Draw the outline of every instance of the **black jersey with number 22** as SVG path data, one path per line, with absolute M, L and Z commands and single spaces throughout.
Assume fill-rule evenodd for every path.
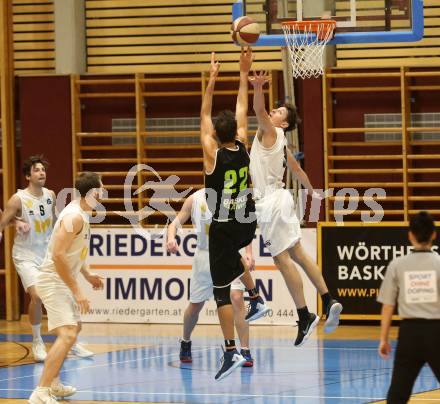
M 249 186 L 249 169 L 250 157 L 243 143 L 237 140 L 235 140 L 236 147 L 232 149 L 221 147 L 217 151 L 214 169 L 210 174 L 205 173 L 205 179 L 206 197 L 210 211 L 212 212 L 214 220 L 222 221 L 239 220 L 240 217 L 247 217 L 250 213 L 256 211 Z

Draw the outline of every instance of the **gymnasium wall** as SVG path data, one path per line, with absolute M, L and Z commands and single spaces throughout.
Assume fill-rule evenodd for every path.
M 87 54 L 87 71 L 93 73 L 174 72 L 174 73 L 204 71 L 211 50 L 217 51 L 223 70 L 236 70 L 236 54 L 238 50 L 231 42 L 229 31 L 232 0 L 148 0 L 85 0 Z M 424 0 L 425 32 L 423 40 L 416 43 L 410 43 L 337 45 L 336 52 L 338 67 L 358 67 L 436 66 L 440 64 L 440 3 L 436 0 Z M 15 51 L 14 58 L 17 73 L 54 73 L 55 66 L 54 0 L 13 0 L 14 42 Z M 256 68 L 282 69 L 279 47 L 257 48 Z M 368 15 L 376 13 L 383 14 L 385 0 L 358 0 L 359 9 Z M 263 0 L 255 0 L 247 6 L 264 31 Z M 346 15 L 347 1 L 336 1 L 337 15 Z M 408 22 L 396 20 L 393 28 L 407 29 Z
M 55 53 L 54 0 L 13 0 L 13 29 L 14 51 L 14 66 L 16 73 L 22 74 L 37 73 L 55 73 Z
M 325 174 L 330 188 L 334 188 L 335 192 L 354 187 L 362 196 L 367 188 L 376 187 L 384 189 L 387 196 L 380 203 L 384 210 L 384 221 L 401 221 L 408 220 L 409 216 L 422 209 L 427 210 L 437 219 L 440 215 L 438 207 L 439 196 L 439 168 L 440 145 L 438 133 L 440 132 L 440 113 L 437 99 L 440 86 L 440 68 L 356 69 L 346 69 L 334 68 L 325 74 L 325 120 L 327 125 L 325 134 L 327 155 Z M 347 220 L 358 221 L 363 210 L 371 210 L 364 200 Z M 333 198 L 329 206 L 327 220 L 332 222 L 334 213 L 332 209 Z
M 305 153 L 304 168 L 315 188 L 324 188 L 324 181 L 323 174 L 324 170 L 323 155 L 323 138 L 322 134 L 323 130 L 322 109 L 322 86 L 321 79 L 310 79 L 306 80 L 296 80 L 295 84 L 296 92 L 297 106 L 302 122 L 299 128 L 300 140 L 300 145 L 299 149 Z
M 19 90 L 17 94 L 20 106 L 21 138 L 21 146 L 17 163 L 21 167 L 22 163 L 28 156 L 36 154 L 44 154 L 50 163 L 48 174 L 47 187 L 57 192 L 63 188 L 72 186 L 72 152 L 71 129 L 70 98 L 70 76 L 45 76 L 43 77 L 19 77 L 18 82 Z M 20 170 L 18 186 L 24 187 L 27 183 Z
M 229 32 L 231 21 L 232 0 L 147 0 L 86 0 L 87 71 L 91 73 L 120 73 L 124 72 L 165 73 L 172 72 L 176 73 L 204 71 L 211 52 L 215 50 L 222 65 L 222 71 L 237 70 L 237 53 L 239 49 L 232 43 Z M 255 68 L 259 69 L 264 68 L 270 70 L 281 69 L 281 56 L 278 47 L 257 48 Z M 265 20 L 262 8 L 265 0 L 258 0 L 249 6 L 253 10 L 259 10 L 258 21 L 263 29 Z

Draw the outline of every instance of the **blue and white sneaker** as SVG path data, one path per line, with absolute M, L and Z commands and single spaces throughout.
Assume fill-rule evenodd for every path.
M 258 319 L 265 315 L 270 309 L 269 307 L 265 305 L 264 300 L 260 297 L 262 296 L 259 296 L 255 299 L 251 299 L 248 306 L 248 312 L 245 318 L 245 322 L 250 322 Z
M 243 365 L 243 367 L 253 367 L 254 361 L 253 357 L 252 357 L 249 349 L 241 349 L 240 352 L 240 354 L 244 357 L 245 361 Z
M 320 317 L 313 313 L 312 314 L 311 312 L 308 320 L 303 322 L 301 321 L 297 321 L 298 327 L 298 332 L 297 337 L 294 344 L 297 348 L 298 347 L 304 344 L 307 340 L 315 328 L 318 324 L 320 319 Z
M 246 359 L 235 349 L 231 351 L 224 351 L 223 356 L 221 360 L 221 367 L 215 377 L 215 380 L 219 381 L 227 376 L 231 373 L 236 369 L 243 366 L 246 361 Z
M 324 332 L 326 333 L 330 333 L 332 332 L 338 327 L 339 323 L 340 313 L 342 312 L 343 308 L 342 304 L 337 301 L 333 299 L 332 299 L 329 304 L 326 310 L 326 320 L 324 326 Z

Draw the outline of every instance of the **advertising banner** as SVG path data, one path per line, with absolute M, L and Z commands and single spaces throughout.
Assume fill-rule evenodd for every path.
M 341 302 L 344 308 L 341 319 L 380 319 L 381 305 L 376 301 L 382 281 L 386 272 L 387 265 L 393 259 L 405 255 L 410 252 L 412 248 L 408 239 L 408 225 L 383 224 L 374 226 L 367 226 L 360 224 L 350 224 L 346 223 L 342 226 L 338 226 L 333 223 L 320 223 L 319 232 L 321 250 L 320 263 L 329 290 L 335 298 Z M 439 252 L 438 240 L 433 247 L 434 251 Z
M 90 270 L 105 278 L 105 288 L 101 291 L 92 291 L 89 284 L 81 277 L 81 285 L 91 302 L 91 312 L 82 318 L 84 322 L 148 323 L 182 323 L 184 311 L 188 304 L 192 261 L 196 246 L 196 235 L 192 229 L 184 229 L 179 232 L 180 254 L 176 256 L 166 252 L 165 240 L 161 231 L 109 227 L 92 229 L 89 257 Z M 253 275 L 257 288 L 272 310 L 263 319 L 258 320 L 258 324 L 294 324 L 297 319 L 296 309 L 280 273 L 277 269 L 258 232 L 253 243 L 253 250 L 256 263 L 256 270 Z M 215 301 L 211 300 L 206 303 L 199 316 L 199 324 L 218 324 Z M 304 229 L 302 243 L 307 252 L 316 260 L 316 229 Z M 316 290 L 302 272 L 304 283 L 304 293 L 310 311 L 316 312 L 317 308 Z

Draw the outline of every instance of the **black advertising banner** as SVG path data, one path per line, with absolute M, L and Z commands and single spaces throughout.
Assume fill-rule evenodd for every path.
M 389 262 L 393 259 L 406 254 L 410 252 L 412 248 L 408 239 L 408 226 L 370 226 L 360 225 L 328 226 L 323 222 L 320 227 L 321 257 L 320 261 L 323 274 L 329 290 L 334 297 L 341 302 L 344 308 L 341 319 L 379 319 L 381 306 L 376 299 Z M 437 239 L 433 248 L 436 252 L 440 252 L 440 245 Z

